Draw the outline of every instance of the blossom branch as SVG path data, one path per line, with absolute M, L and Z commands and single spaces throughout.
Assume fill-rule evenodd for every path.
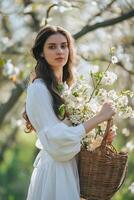
M 105 21 L 96 23 L 92 25 L 91 26 L 87 24 L 88 25 L 86 25 L 77 33 L 72 36 L 76 39 L 76 40 L 88 33 L 92 31 L 103 27 L 103 28 L 106 27 L 119 23 L 130 18 L 134 17 L 134 9 L 130 10 L 130 11 L 126 13 L 121 15 L 121 16 L 114 18 L 106 20 Z
M 104 62 L 108 62 L 108 60 L 102 57 L 101 58 L 97 58 L 91 59 L 87 58 L 82 55 L 79 56 L 83 57 L 81 58 L 88 62 L 91 61 L 89 62 L 99 61 Z M 116 63 L 118 67 L 119 66 L 120 67 L 128 73 L 133 76 L 134 74 L 134 72 L 130 70 L 129 70 L 126 68 L 125 67 L 121 61 L 120 61 Z
M 102 80 L 103 76 L 102 76 L 97 83 L 94 89 L 91 94 L 89 101 L 91 100 L 95 92 L 98 88 L 98 87 L 100 84 Z M 110 61 L 105 71 L 104 70 L 104 75 L 106 72 L 109 68 L 111 64 L 111 61 Z
M 101 8 L 99 12 L 94 15 L 89 19 L 88 18 L 88 23 L 87 21 L 88 25 L 95 17 L 101 16 L 104 11 L 106 11 L 110 6 L 111 8 L 111 5 L 117 0 L 112 0 L 110 3 L 105 6 L 106 7 L 102 9 Z

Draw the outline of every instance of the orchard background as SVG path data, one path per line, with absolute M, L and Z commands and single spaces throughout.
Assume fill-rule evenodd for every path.
M 134 91 L 134 15 L 134 0 L 70 0 L 66 1 L 58 0 L 0 0 L 0 200 L 25 200 L 33 167 L 33 163 L 38 150 L 35 148 L 36 134 L 26 134 L 24 131 L 24 123 L 22 117 L 22 113 L 24 109 L 27 85 L 29 78 L 29 73 L 34 69 L 35 63 L 30 52 L 36 34 L 41 27 L 47 24 L 62 26 L 70 31 L 74 38 L 78 56 L 76 68 L 80 73 L 85 74 L 98 66 L 104 70 L 109 60 L 109 50 L 113 45 L 116 49 L 116 55 L 118 58 L 118 63 L 111 69 L 119 76 L 115 86 L 121 89 L 125 88 Z M 127 177 L 124 185 L 116 194 L 112 200 L 130 200 L 134 199 L 134 175 L 133 171 L 134 165 L 133 152 L 134 154 L 134 124 L 132 118 L 127 120 L 120 120 L 115 123 L 119 128 L 114 144 L 117 150 L 126 150 L 129 152 L 128 169 Z M 132 98 L 129 103 L 133 108 L 134 102 L 134 98 Z

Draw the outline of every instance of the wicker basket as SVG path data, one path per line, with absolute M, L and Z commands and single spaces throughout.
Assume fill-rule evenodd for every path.
M 128 159 L 127 153 L 122 153 L 124 152 L 117 153 L 116 149 L 111 145 L 112 146 L 107 146 L 106 143 L 107 134 L 109 130 L 110 126 L 110 121 L 108 121 L 107 126 L 103 140 L 100 147 L 99 147 L 92 152 L 86 150 L 82 148 L 79 154 L 78 155 L 78 168 L 80 183 L 80 191 L 81 197 L 86 199 L 89 200 L 110 200 L 116 191 L 118 191 L 125 179 L 127 170 L 127 157 Z

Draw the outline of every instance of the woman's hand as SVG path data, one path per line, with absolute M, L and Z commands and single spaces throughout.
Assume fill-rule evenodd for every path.
M 115 130 L 114 132 L 111 128 L 110 130 L 107 137 L 106 142 L 108 144 L 112 144 L 113 141 L 116 135 Z
M 111 103 L 104 103 L 104 105 L 102 107 L 101 111 L 99 112 L 99 116 L 101 116 L 102 120 L 102 121 L 106 121 L 112 118 L 113 115 L 115 115 L 115 111 L 114 108 L 113 108 Z
M 83 123 L 85 130 L 86 133 L 88 133 L 99 124 L 105 121 L 106 121 L 110 120 L 115 113 L 114 109 L 113 108 L 111 103 L 105 103 L 102 107 L 101 111 L 95 116 L 92 118 Z

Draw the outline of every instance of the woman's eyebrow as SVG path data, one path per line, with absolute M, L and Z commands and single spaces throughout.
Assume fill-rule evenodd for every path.
M 47 45 L 56 45 L 58 43 L 47 43 Z M 59 44 L 67 44 L 67 42 L 62 42 Z

